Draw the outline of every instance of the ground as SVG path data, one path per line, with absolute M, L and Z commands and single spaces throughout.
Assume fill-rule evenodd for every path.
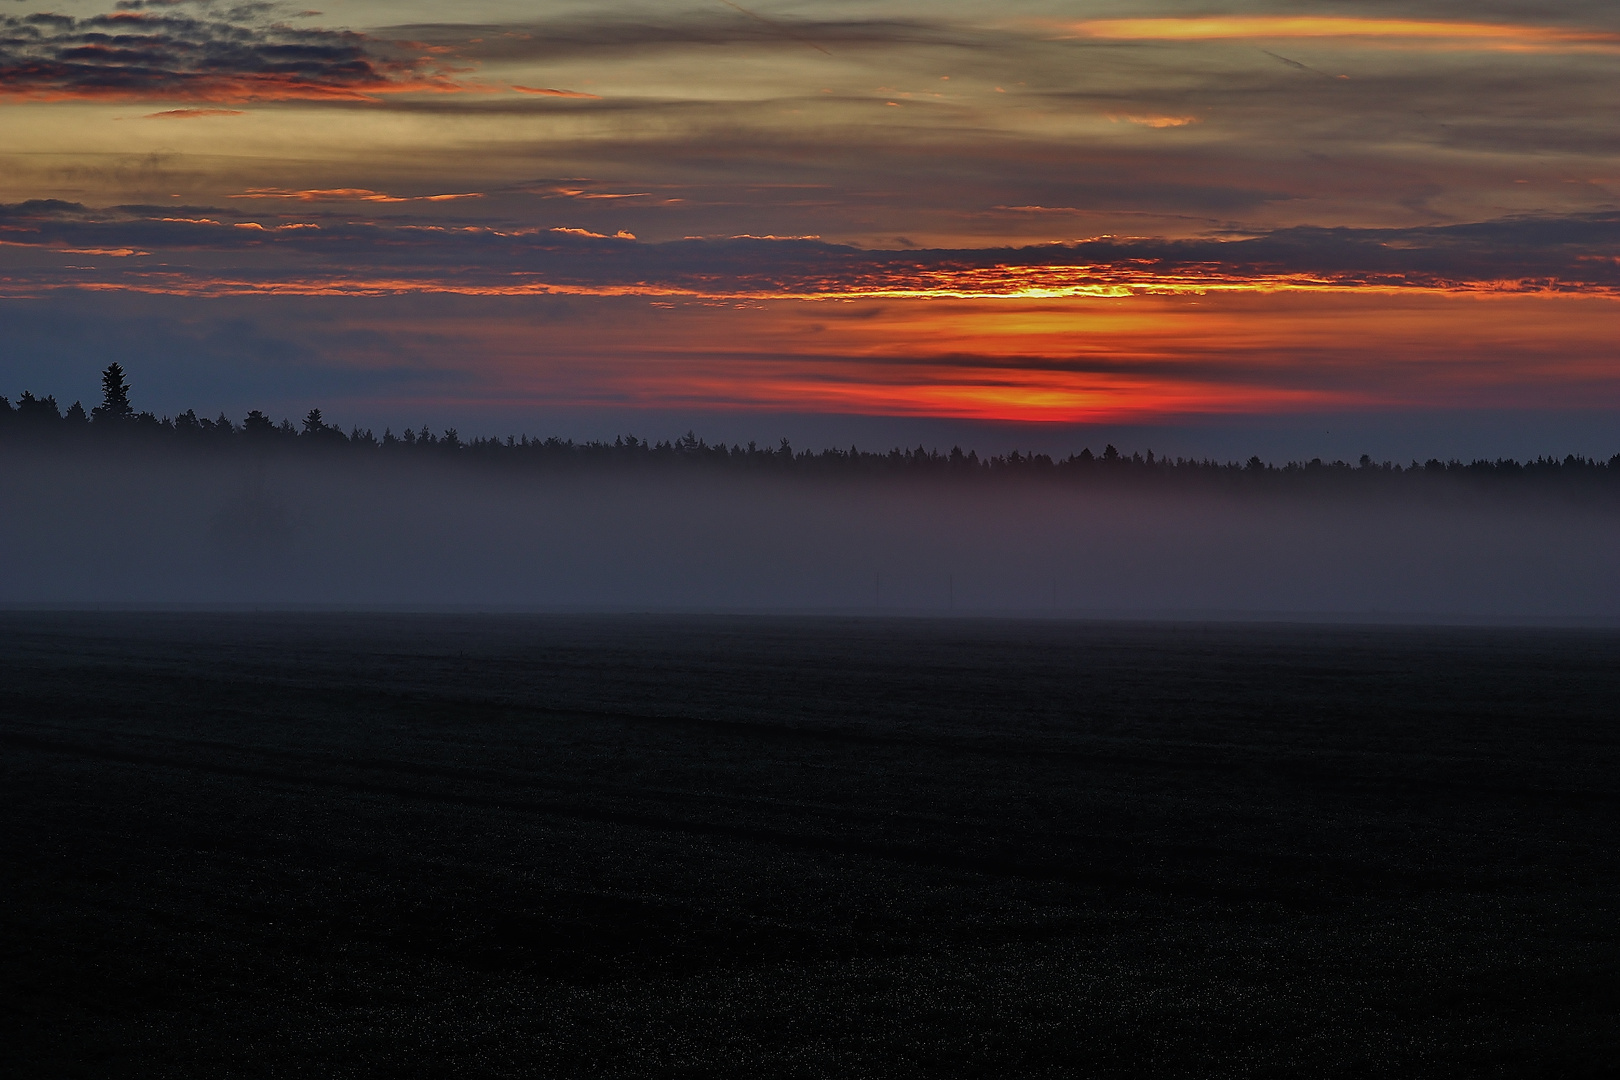
M 955 620 L 239 613 L 0 613 L 0 990 L 0 1072 L 12 1076 L 1124 1076 L 1620 1076 L 1620 635 L 1612 631 L 1221 626 Z

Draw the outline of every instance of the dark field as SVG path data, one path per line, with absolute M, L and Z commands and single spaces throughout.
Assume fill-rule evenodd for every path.
M 1604 632 L 727 618 L 0 614 L 0 980 L 0 1067 L 10 1076 L 1575 1076 L 1620 1076 L 1620 634 Z

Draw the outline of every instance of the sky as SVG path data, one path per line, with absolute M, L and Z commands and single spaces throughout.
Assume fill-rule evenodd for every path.
M 95 400 L 98 369 L 116 358 L 130 370 L 138 408 L 298 416 L 316 405 L 336 422 L 597 437 L 623 432 L 810 444 L 1023 446 L 1063 453 L 1110 439 L 1187 455 L 1459 457 L 1620 451 L 1620 127 L 1620 7 L 1599 2 L 1008 2 L 429 2 L 213 3 L 190 0 L 0 0 L 0 389 Z

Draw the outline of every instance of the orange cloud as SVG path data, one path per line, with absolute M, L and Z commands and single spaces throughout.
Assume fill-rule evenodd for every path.
M 553 233 L 595 239 L 615 239 L 632 241 L 636 239 L 635 235 L 627 231 L 621 230 L 610 236 L 606 234 L 595 232 L 581 228 L 569 227 L 556 227 L 548 230 Z
M 582 92 L 561 89 L 528 87 L 515 84 L 512 89 L 518 92 L 528 94 L 573 99 L 601 100 L 600 96 Z
M 369 189 L 354 188 L 332 189 L 306 189 L 298 190 L 275 188 L 253 188 L 246 192 L 233 195 L 229 198 L 263 200 L 277 199 L 307 202 L 352 202 L 357 201 L 391 203 L 422 202 L 439 202 L 483 197 L 483 193 L 460 193 L 410 197 L 395 196 Z
M 698 302 L 751 303 L 778 301 L 834 303 L 879 300 L 910 301 L 972 301 L 1001 303 L 1177 297 L 1185 298 L 1248 295 L 1333 294 L 1368 296 L 1580 296 L 1612 303 L 1620 299 L 1620 290 L 1598 285 L 1565 286 L 1544 280 L 1474 281 L 1426 281 L 1385 274 L 1381 279 L 1294 274 L 1240 276 L 1193 272 L 1177 275 L 1127 271 L 1079 281 L 1035 277 L 1024 267 L 999 267 L 975 271 L 929 273 L 846 281 L 807 281 L 792 289 L 740 286 L 723 282 L 598 284 L 552 279 L 536 274 L 512 272 L 504 282 L 462 280 L 459 276 L 347 274 L 343 276 L 293 275 L 256 278 L 205 277 L 182 273 L 146 273 L 104 281 L 36 282 L 34 289 L 85 288 L 205 297 L 272 295 L 287 296 L 384 296 L 429 295 L 498 297 L 553 296 L 675 298 Z M 127 249 L 69 249 L 54 245 L 0 241 L 0 245 L 94 254 L 149 254 Z M 635 241 L 634 234 L 622 230 L 612 236 L 575 228 L 552 228 L 549 232 L 586 239 Z M 233 228 L 260 232 L 317 229 L 315 225 L 300 223 L 270 226 L 244 221 Z
M 1620 33 L 1533 25 L 1320 16 L 1269 16 L 1263 15 L 1089 20 L 1068 25 L 1074 33 L 1088 37 L 1123 40 L 1192 41 L 1268 38 L 1364 38 L 1441 43 L 1466 43 L 1469 47 L 1514 50 L 1620 47 Z
M 427 295 L 503 297 L 541 296 L 670 297 L 703 302 L 745 302 L 792 301 L 832 303 L 875 300 L 1016 302 L 1250 295 L 1335 294 L 1370 296 L 1581 296 L 1613 302 L 1620 299 L 1620 290 L 1600 285 L 1566 285 L 1550 280 L 1448 281 L 1396 275 L 1240 274 L 1194 269 L 1179 274 L 1105 268 L 1001 267 L 859 276 L 846 280 L 806 280 L 789 287 L 755 287 L 722 281 L 602 283 L 561 280 L 534 273 L 512 272 L 505 281 L 466 281 L 459 275 L 294 275 L 254 278 L 196 276 L 186 273 L 149 273 L 100 282 L 36 282 L 35 289 L 86 288 L 207 297 L 269 295 L 292 296 L 382 296 Z M 47 244 L 0 241 L 0 245 L 94 254 L 149 254 L 125 249 L 73 249 Z M 611 236 L 577 228 L 554 228 L 547 231 L 583 239 L 635 241 L 635 234 L 622 230 Z M 272 226 L 243 221 L 232 228 L 260 232 L 317 229 L 315 225 L 298 223 Z
M 1108 119 L 1116 123 L 1123 122 L 1158 129 L 1180 127 L 1198 123 L 1200 118 L 1192 116 L 1136 115 L 1126 114 L 1109 114 Z
M 570 187 L 552 187 L 543 189 L 529 188 L 523 189 L 547 198 L 568 198 L 584 200 L 611 200 L 648 197 L 650 192 L 617 193 L 599 192 L 592 192 L 582 188 Z
M 246 115 L 242 110 L 207 108 L 193 108 L 170 110 L 148 114 L 143 118 L 154 119 L 179 119 Z
M 109 248 L 101 247 L 65 247 L 51 244 L 20 241 L 0 240 L 0 247 L 12 247 L 42 249 L 64 254 L 98 256 L 122 258 L 137 256 L 149 256 L 150 252 L 128 247 Z

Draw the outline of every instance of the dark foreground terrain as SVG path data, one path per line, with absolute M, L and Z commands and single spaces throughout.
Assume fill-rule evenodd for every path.
M 0 614 L 0 1070 L 17 1077 L 94 1076 L 1615 1076 L 1620 1058 L 1620 635 L 1608 632 L 827 620 L 306 615 Z

